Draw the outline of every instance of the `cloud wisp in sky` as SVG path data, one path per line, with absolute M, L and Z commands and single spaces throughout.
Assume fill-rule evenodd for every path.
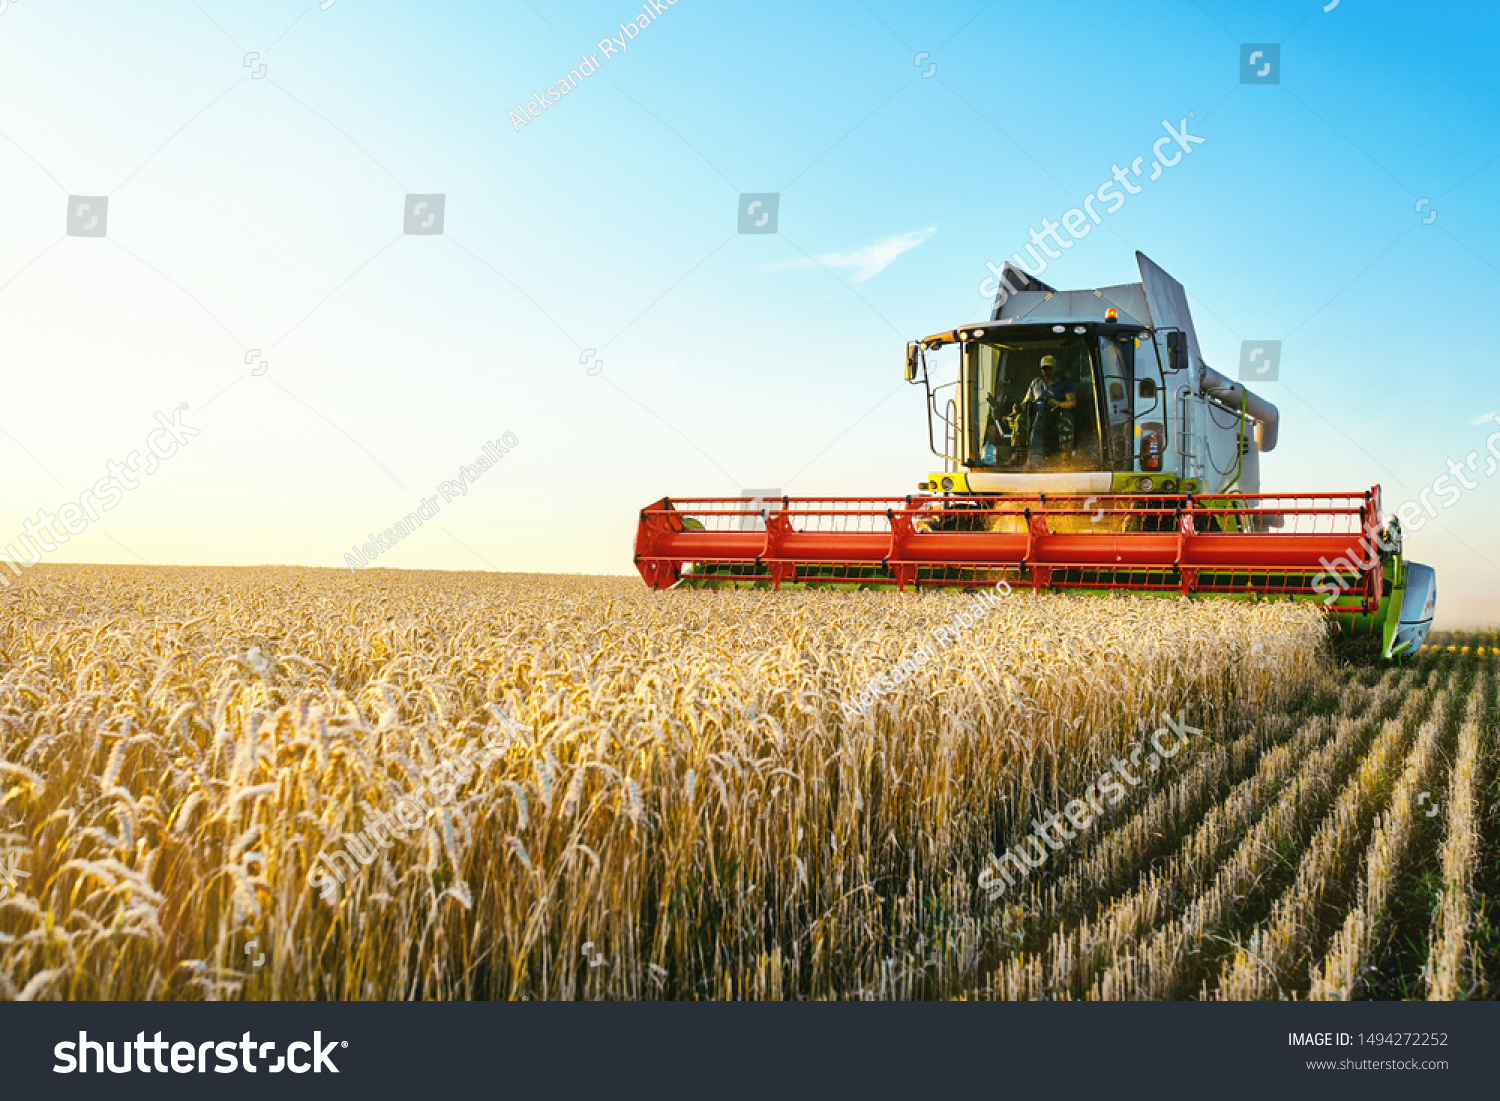
M 853 271 L 852 281 L 857 283 L 866 281 L 890 265 L 902 254 L 922 244 L 937 230 L 935 226 L 887 237 L 875 243 L 846 253 L 831 252 L 812 258 L 801 258 L 778 264 L 776 268 L 806 268 L 820 265 L 832 269 Z

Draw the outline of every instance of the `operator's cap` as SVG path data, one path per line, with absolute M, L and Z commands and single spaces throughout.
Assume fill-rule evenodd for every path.
M 1056 368 L 1057 364 L 1056 357 L 1051 355 L 1045 355 L 1040 362 L 1040 367 L 1049 367 Z

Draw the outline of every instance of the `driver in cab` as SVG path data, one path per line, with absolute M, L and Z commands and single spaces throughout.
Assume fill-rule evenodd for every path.
M 1059 378 L 1056 357 L 1051 355 L 1042 356 L 1039 366 L 1039 377 L 1033 380 L 1024 397 L 1025 404 L 1034 411 L 1032 419 L 1032 436 L 1027 465 L 1034 465 L 1042 460 L 1047 450 L 1055 450 L 1057 438 L 1056 410 L 1076 408 L 1076 392 L 1074 384 L 1066 378 Z

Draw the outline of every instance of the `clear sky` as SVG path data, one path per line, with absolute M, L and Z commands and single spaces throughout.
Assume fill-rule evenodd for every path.
M 1139 248 L 1187 285 L 1207 361 L 1234 376 L 1243 340 L 1283 340 L 1280 380 L 1254 387 L 1282 410 L 1281 445 L 1262 462 L 1266 490 L 1360 490 L 1380 482 L 1391 505 L 1415 496 L 1500 429 L 1500 381 L 1490 324 L 1500 286 L 1500 146 L 1494 4 L 1219 2 L 1086 3 L 677 0 L 629 39 L 620 28 L 647 10 L 623 0 L 334 0 L 0 1 L 0 545 L 104 478 L 176 414 L 185 443 L 91 523 L 46 557 L 53 561 L 328 565 L 415 507 L 508 431 L 516 446 L 379 563 L 404 568 L 627 573 L 637 509 L 655 499 L 777 487 L 794 494 L 905 494 L 931 469 L 921 392 L 900 382 L 904 340 L 987 314 L 977 284 L 1048 218 L 1056 220 L 1185 117 L 1201 143 L 1052 264 L 1045 279 L 1067 289 L 1133 281 Z M 1459 498 L 1407 542 L 1440 576 L 1439 626 L 1500 622 L 1500 480 L 1480 463 Z M 520 128 L 510 114 L 594 54 L 598 69 Z M 740 193 L 779 194 L 777 233 L 737 233 Z M 408 194 L 444 196 L 442 234 L 403 232 Z M 1242 44 L 1279 44 L 1272 82 L 1242 83 Z

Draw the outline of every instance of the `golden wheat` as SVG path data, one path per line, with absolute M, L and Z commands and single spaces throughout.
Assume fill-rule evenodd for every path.
M 924 997 L 1035 991 L 1040 978 L 997 981 L 982 972 L 1012 920 L 976 887 L 985 855 L 1019 836 L 1034 813 L 1074 797 L 1161 712 L 1186 712 L 1211 743 L 1229 739 L 1238 715 L 1292 705 L 1316 682 L 1324 620 L 1307 607 L 1018 593 L 989 611 L 962 594 L 651 592 L 625 579 L 260 569 L 210 570 L 40 566 L 0 596 L 0 857 L 14 853 L 31 877 L 0 903 L 0 996 L 20 998 L 633 998 Z M 841 710 L 871 680 L 920 655 L 919 644 L 963 606 L 976 616 L 965 636 L 862 715 Z M 1220 766 L 1182 762 L 1199 778 L 1142 800 L 1163 829 L 1190 824 Z M 1149 834 L 1137 828 L 1103 859 L 1132 872 Z M 1277 727 L 1227 752 L 1230 771 L 1281 736 Z M 253 940 L 267 956 L 258 968 L 244 951 Z

